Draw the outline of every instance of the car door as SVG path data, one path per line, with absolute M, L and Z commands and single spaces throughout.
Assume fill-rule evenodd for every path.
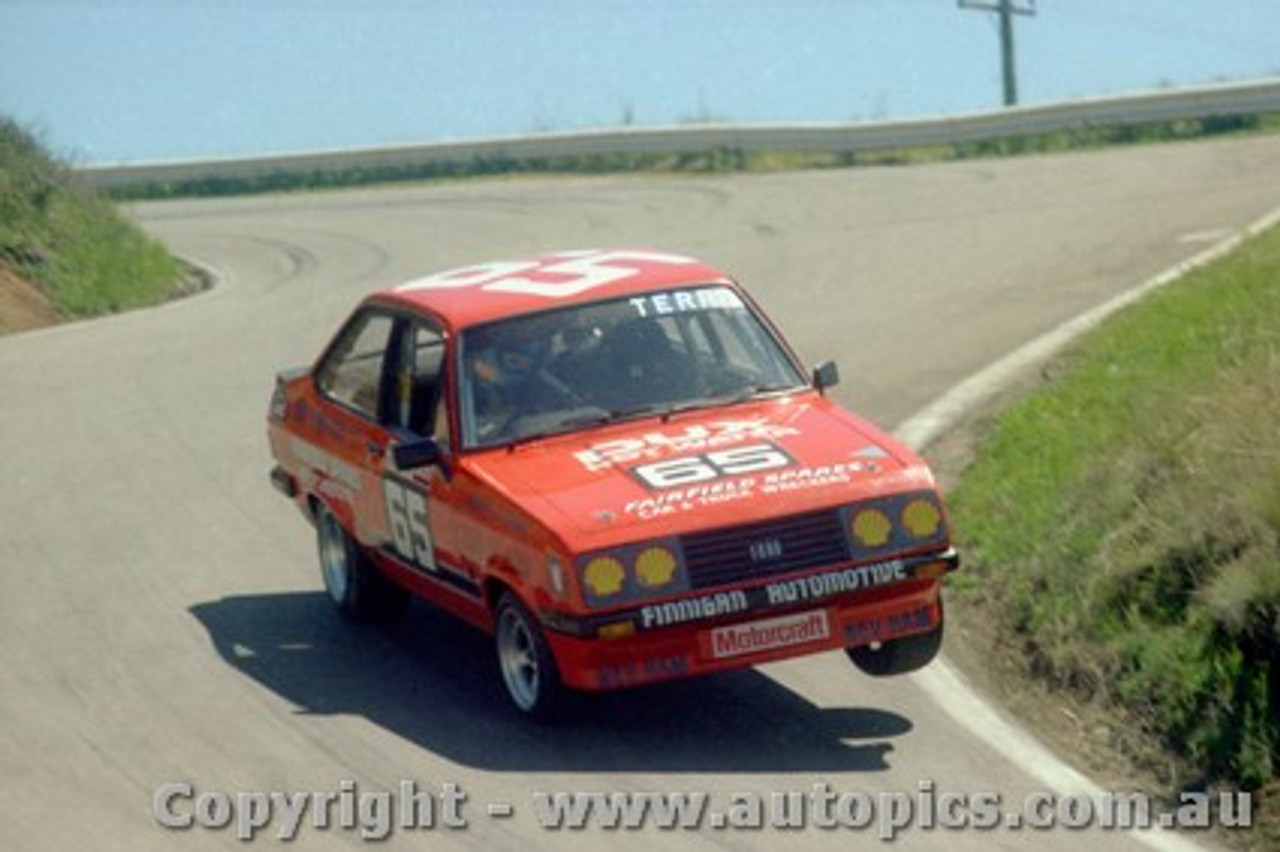
M 392 373 L 388 427 L 396 440 L 415 441 L 431 437 L 438 447 L 442 462 L 409 470 L 397 470 L 389 453 L 384 469 L 383 485 L 389 538 L 384 552 L 401 566 L 411 569 L 408 579 L 421 593 L 463 617 L 483 623 L 485 609 L 479 576 L 465 557 L 459 524 L 466 518 L 459 484 L 451 469 L 452 434 L 448 403 L 447 337 L 438 325 L 423 317 L 412 317 L 399 333 Z
M 389 366 L 388 382 L 389 397 L 385 424 L 396 441 L 413 441 L 433 436 L 443 390 L 445 337 L 437 326 L 423 317 L 405 318 L 396 332 L 393 361 Z M 436 554 L 435 532 L 430 502 L 439 471 L 435 465 L 401 472 L 388 458 L 384 463 L 381 486 L 385 502 L 386 532 L 384 551 L 403 564 L 429 577 L 437 577 L 441 571 Z
M 316 388 L 324 404 L 319 415 L 308 424 L 313 442 L 323 450 L 326 467 L 317 493 L 330 504 L 360 544 L 372 550 L 382 546 L 389 534 L 383 482 L 386 456 L 392 435 L 387 425 L 394 402 L 392 387 L 397 362 L 396 351 L 404 320 L 392 313 L 375 307 L 361 310 L 352 317 L 323 356 L 315 372 Z

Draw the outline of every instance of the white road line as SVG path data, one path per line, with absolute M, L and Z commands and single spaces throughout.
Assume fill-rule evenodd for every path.
M 1181 244 L 1192 244 L 1196 243 L 1209 244 L 1216 243 L 1230 235 L 1230 230 L 1220 228 L 1188 233 L 1181 236 L 1177 241 Z
M 917 452 L 927 446 L 1018 376 L 1039 365 L 1125 307 L 1152 292 L 1229 253 L 1248 238 L 1280 223 L 1279 207 L 1239 233 L 1230 234 L 1202 252 L 1098 306 L 1062 324 L 973 375 L 898 426 L 893 434 Z M 958 723 L 1050 789 L 1060 793 L 1101 794 L 1101 787 L 1068 765 L 1026 731 L 981 697 L 944 658 L 912 676 L 915 683 Z M 1205 852 L 1205 848 L 1174 832 L 1158 830 L 1134 831 L 1137 838 L 1160 852 Z
M 1233 233 L 1207 249 L 1100 305 L 1065 322 L 966 379 L 894 429 L 895 436 L 917 451 L 932 442 L 966 415 L 1007 385 L 1016 377 L 1045 362 L 1068 345 L 1095 328 L 1118 311 L 1136 302 L 1148 294 L 1229 253 L 1246 239 L 1280 223 L 1279 207 L 1241 232 Z

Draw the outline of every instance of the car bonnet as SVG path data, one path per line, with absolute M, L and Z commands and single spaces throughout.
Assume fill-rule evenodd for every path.
M 578 550 L 640 539 L 733 525 L 861 500 L 875 495 L 933 487 L 932 476 L 920 460 L 885 433 L 814 392 L 679 414 L 663 419 L 655 417 L 539 440 L 470 457 L 470 468 Z

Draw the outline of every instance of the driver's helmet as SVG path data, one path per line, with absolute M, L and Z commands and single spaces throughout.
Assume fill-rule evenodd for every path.
M 484 383 L 492 386 L 505 388 L 520 384 L 537 370 L 546 352 L 546 344 L 537 338 L 515 343 L 497 342 L 480 349 L 474 362 L 474 371 L 477 378 Z

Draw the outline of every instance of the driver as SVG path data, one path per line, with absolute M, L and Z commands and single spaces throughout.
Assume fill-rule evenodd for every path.
M 478 350 L 471 363 L 477 437 L 483 442 L 504 436 L 519 418 L 537 412 L 540 406 L 536 389 L 536 378 L 546 357 L 548 348 L 546 342 L 536 338 L 519 342 L 493 341 Z

